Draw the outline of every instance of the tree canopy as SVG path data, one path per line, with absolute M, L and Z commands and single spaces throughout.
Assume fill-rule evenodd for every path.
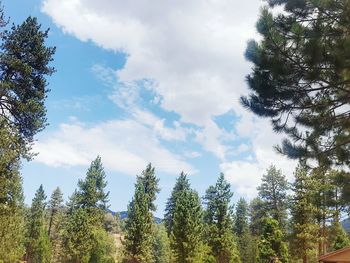
M 252 73 L 247 76 L 247 81 L 252 94 L 241 98 L 242 104 L 259 116 L 270 118 L 275 131 L 284 133 L 288 136 L 277 149 L 292 158 L 308 158 L 315 159 L 325 164 L 350 164 L 349 102 L 350 90 L 350 34 L 349 30 L 350 12 L 350 5 L 348 0 L 267 0 L 269 6 L 263 9 L 256 28 L 262 37 L 262 41 L 250 41 L 246 51 L 246 58 L 253 63 Z M 275 12 L 274 7 L 282 7 L 284 12 Z

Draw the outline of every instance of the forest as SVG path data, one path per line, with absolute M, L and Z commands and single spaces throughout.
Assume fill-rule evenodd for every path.
M 43 29 L 37 18 L 29 17 L 19 25 L 12 24 L 2 8 L 0 18 L 0 253 L 0 263 L 28 262 L 37 263 L 204 263 L 317 263 L 319 257 L 333 251 L 350 246 L 349 228 L 344 223 L 350 215 L 350 109 L 350 0 L 267 0 L 256 25 L 260 39 L 248 41 L 245 57 L 252 65 L 251 72 L 245 77 L 250 93 L 240 96 L 241 104 L 256 116 L 269 119 L 274 131 L 285 136 L 283 142 L 277 142 L 276 151 L 298 162 L 292 181 L 288 180 L 274 159 L 261 177 L 256 196 L 245 198 L 234 195 L 231 185 L 223 173 L 219 174 L 214 185 L 209 185 L 202 197 L 191 185 L 191 175 L 180 171 L 167 202 L 163 218 L 156 219 L 156 202 L 160 189 L 156 168 L 150 163 L 136 177 L 133 196 L 126 211 L 110 211 L 106 175 L 102 158 L 98 155 L 87 169 L 85 177 L 79 180 L 67 203 L 59 186 L 51 193 L 46 193 L 42 184 L 37 190 L 31 204 L 25 205 L 21 169 L 24 162 L 31 162 L 37 154 L 32 150 L 36 137 L 48 124 L 45 101 L 49 93 L 48 77 L 55 73 L 54 58 L 56 47 L 48 46 L 49 30 Z M 276 8 L 283 8 L 282 12 L 276 12 Z

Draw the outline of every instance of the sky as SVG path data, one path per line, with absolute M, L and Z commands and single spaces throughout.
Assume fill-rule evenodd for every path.
M 183 171 L 188 174 L 192 186 L 202 195 L 208 186 L 214 184 L 221 171 L 231 184 L 235 201 L 241 196 L 249 200 L 256 196 L 256 188 L 267 168 L 274 163 L 291 181 L 296 163 L 276 153 L 273 146 L 280 143 L 282 136 L 274 133 L 268 120 L 258 118 L 241 106 L 238 98 L 249 93 L 245 78 L 253 66 L 243 58 L 248 39 L 259 39 L 255 27 L 263 1 L 255 0 L 238 1 L 224 0 L 128 0 L 3 0 L 6 15 L 17 25 L 30 16 L 36 16 L 44 29 L 50 28 L 47 45 L 56 46 L 57 50 L 52 64 L 58 71 L 48 79 L 50 91 L 46 103 L 49 126 L 37 136 L 33 150 L 37 155 L 32 162 L 24 162 L 22 171 L 26 203 L 30 204 L 36 190 L 42 183 L 48 196 L 59 185 L 67 199 L 75 189 L 78 181 L 84 177 L 91 162 L 99 154 L 105 167 L 110 195 L 110 209 L 114 211 L 124 211 L 133 194 L 135 179 L 150 161 L 155 166 L 161 189 L 157 202 L 157 215 L 162 216 L 166 200 L 169 196 L 177 176 Z

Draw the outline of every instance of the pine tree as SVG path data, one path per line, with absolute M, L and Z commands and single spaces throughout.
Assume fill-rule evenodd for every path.
M 266 174 L 263 175 L 262 182 L 261 186 L 258 187 L 258 192 L 259 196 L 264 203 L 264 208 L 271 217 L 278 221 L 280 226 L 284 229 L 286 222 L 287 206 L 286 208 L 287 198 L 288 183 L 281 170 L 277 170 L 275 166 L 271 165 L 267 170 Z
M 334 189 L 333 181 L 328 172 L 328 167 L 320 166 L 315 168 L 311 172 L 311 176 L 315 189 L 313 199 L 313 203 L 315 207 L 315 218 L 319 227 L 319 231 L 318 236 L 319 246 L 318 251 L 319 255 L 323 255 L 327 253 L 328 243 L 328 229 L 327 224 L 328 220 L 332 219 L 333 215 L 332 198 L 332 193 Z
M 91 218 L 87 210 L 82 208 L 76 208 L 67 214 L 65 220 L 63 237 L 64 251 L 65 253 L 63 257 L 65 261 L 62 262 L 76 262 L 87 263 L 89 262 L 94 244 L 94 218 Z
M 28 17 L 20 26 L 15 25 L 9 30 L 4 31 L 1 37 L 2 42 L 0 46 L 0 70 L 1 74 L 0 85 L 0 116 L 5 120 L 12 130 L 18 134 L 21 143 L 28 146 L 32 143 L 34 135 L 46 126 L 46 111 L 44 102 L 48 92 L 46 77 L 52 74 L 55 70 L 48 65 L 53 59 L 55 48 L 45 46 L 45 41 L 48 36 L 48 30 L 42 31 L 35 17 Z
M 99 224 L 103 222 L 104 213 L 108 207 L 107 205 L 108 201 L 109 192 L 104 191 L 107 185 L 106 176 L 102 163 L 101 158 L 98 156 L 91 164 L 87 172 L 84 180 L 79 180 L 78 185 L 78 191 L 75 197 L 76 199 L 76 205 L 81 208 L 87 209 L 91 217 L 96 217 L 96 219 Z
M 291 213 L 292 217 L 291 222 L 292 229 L 291 242 L 292 249 L 295 259 L 300 259 L 304 263 L 315 262 L 317 255 L 318 233 L 319 228 L 315 217 L 316 209 L 313 198 L 315 193 L 315 183 L 308 173 L 308 169 L 302 164 L 297 167 L 295 174 L 295 180 L 292 186 L 293 194 L 292 198 Z
M 254 64 L 252 72 L 246 79 L 252 92 L 248 97 L 242 97 L 242 104 L 259 116 L 266 117 L 271 119 L 274 130 L 285 133 L 289 137 L 278 150 L 292 158 L 312 158 L 327 164 L 342 164 L 349 165 L 349 147 L 350 135 L 348 131 L 350 67 L 348 59 L 350 55 L 349 43 L 350 35 L 348 28 L 350 12 L 349 0 L 268 0 L 269 7 L 264 8 L 256 27 L 262 38 L 260 42 L 251 41 L 247 46 L 246 57 Z M 284 8 L 284 12 L 274 13 L 276 7 Z
M 106 212 L 109 192 L 104 191 L 107 184 L 105 177 L 106 177 L 100 157 L 97 157 L 91 164 L 84 180 L 79 180 L 78 187 L 70 198 L 65 220 L 63 236 L 63 242 L 66 252 L 65 256 L 69 262 L 80 262 L 84 263 L 103 262 L 110 262 L 114 250 L 111 248 L 110 239 L 107 232 L 103 227 L 105 212 Z
M 282 240 L 284 239 L 282 230 L 279 226 L 278 221 L 272 218 L 264 218 L 262 221 L 263 230 L 258 242 L 258 259 L 257 257 L 259 263 L 267 263 L 274 262 L 279 263 L 277 262 L 285 263 L 289 262 L 288 248 L 286 243 Z
M 24 222 L 24 210 L 22 184 L 22 179 L 19 172 L 20 164 L 20 159 L 18 153 L 18 146 L 19 148 L 18 137 L 10 131 L 5 124 L 0 124 L 0 262 L 16 262 L 22 257 L 25 251 L 24 246 L 25 231 Z
M 47 228 L 45 220 L 46 198 L 42 185 L 41 184 L 33 199 L 28 220 L 28 235 L 26 247 L 27 250 L 26 259 L 29 263 L 43 263 L 50 262 L 51 254 L 51 246 L 48 234 L 47 233 Z
M 236 210 L 234 228 L 234 232 L 237 234 L 235 235 L 241 236 L 248 228 L 248 205 L 244 198 L 240 198 L 236 205 Z
M 55 227 L 57 223 L 58 218 L 58 214 L 63 211 L 61 211 L 63 207 L 63 195 L 59 187 L 57 187 L 52 194 L 49 203 L 49 208 L 50 214 L 49 223 L 48 234 L 50 238 L 53 233 Z
M 174 217 L 175 204 L 177 200 L 179 193 L 185 190 L 186 190 L 190 189 L 190 185 L 187 176 L 183 171 L 177 179 L 175 185 L 173 189 L 170 197 L 167 201 L 166 205 L 164 218 L 165 226 L 169 235 L 172 230 L 172 225 Z
M 199 263 L 204 262 L 204 260 L 208 258 L 208 249 L 204 242 L 204 230 L 203 213 L 198 193 L 191 189 L 186 189 L 179 192 L 176 200 L 173 215 L 172 231 L 170 235 L 171 241 L 171 245 L 175 258 L 175 262 L 180 263 Z
M 128 207 L 128 216 L 125 227 L 126 232 L 124 245 L 125 245 L 126 262 L 139 262 L 146 263 L 154 261 L 153 245 L 154 241 L 155 225 L 152 212 L 154 212 L 156 208 L 154 203 L 156 195 L 159 191 L 158 184 L 158 180 L 155 175 L 154 168 L 153 169 L 150 163 L 147 167 L 137 179 L 134 196 Z
M 63 216 L 63 194 L 58 186 L 53 192 L 50 199 L 48 208 L 49 212 L 49 220 L 48 233 L 52 246 L 52 262 L 59 262 L 63 252 L 62 249 L 62 238 Z
M 217 262 L 240 262 L 240 259 L 238 250 L 233 233 L 233 225 L 232 214 L 233 216 L 232 206 L 230 205 L 233 194 L 230 189 L 230 184 L 225 179 L 223 174 L 221 173 L 215 185 L 216 186 L 210 186 L 207 190 L 204 198 L 206 206 L 205 217 L 205 221 L 208 226 L 208 243 Z
M 249 228 L 248 217 L 248 205 L 244 198 L 240 198 L 236 205 L 236 210 L 234 224 L 234 232 L 237 236 L 238 243 L 237 241 L 240 257 L 242 262 L 247 262 L 251 263 L 255 261 L 256 255 L 256 243 L 254 238 L 251 233 Z
M 260 235 L 262 231 L 262 224 L 261 220 L 266 217 L 268 217 L 268 211 L 264 208 L 264 203 L 259 197 L 255 197 L 257 198 L 252 199 L 249 205 L 249 209 L 250 223 L 249 227 L 253 235 L 256 236 Z

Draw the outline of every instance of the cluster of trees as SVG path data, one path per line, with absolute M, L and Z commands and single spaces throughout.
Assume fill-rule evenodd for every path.
M 117 234 L 119 227 L 118 218 L 114 217 L 107 213 L 107 206 L 109 193 L 105 191 L 106 183 L 105 176 L 100 157 L 98 157 L 91 164 L 84 180 L 79 180 L 77 189 L 72 195 L 66 205 L 63 204 L 63 196 L 61 190 L 58 188 L 52 193 L 51 198 L 47 204 L 45 192 L 41 184 L 33 199 L 31 207 L 27 209 L 26 218 L 26 231 L 18 234 L 21 235 L 25 234 L 24 238 L 25 254 L 24 258 L 28 263 L 53 262 L 97 262 L 106 263 L 115 262 L 116 250 L 113 234 Z M 11 262 L 7 259 L 3 258 L 3 262 Z
M 14 262 L 23 259 L 30 263 L 51 262 L 76 263 L 91 262 L 110 263 L 114 262 L 135 263 L 139 262 L 166 263 L 238 262 L 257 263 L 282 262 L 316 262 L 319 255 L 350 245 L 350 238 L 341 225 L 340 218 L 349 206 L 346 196 L 348 187 L 342 183 L 343 172 L 318 168 L 310 169 L 304 164 L 300 164 L 295 171 L 295 181 L 289 184 L 281 171 L 272 165 L 263 176 L 261 185 L 257 188 L 258 196 L 249 203 L 241 197 L 234 206 L 232 202 L 233 193 L 223 174 L 219 176 L 215 185 L 209 186 L 202 198 L 191 186 L 187 175 L 183 173 L 178 177 L 166 205 L 164 220 L 158 224 L 154 218 L 156 196 L 160 191 L 154 167 L 149 164 L 136 179 L 134 196 L 128 207 L 128 217 L 122 221 L 117 214 L 113 216 L 108 209 L 108 197 L 106 177 L 100 156 L 91 163 L 84 180 L 79 180 L 77 188 L 65 205 L 63 201 L 63 194 L 59 188 L 55 189 L 48 202 L 43 187 L 39 187 L 32 201 L 31 207 L 27 208 L 22 204 L 21 209 L 24 213 L 17 213 L 14 209 L 10 220 L 1 223 L 4 235 L 0 236 L 1 247 L 0 262 Z M 23 198 L 19 191 L 18 196 L 13 198 Z
M 343 172 L 321 168 L 313 169 L 308 168 L 303 162 L 295 170 L 295 181 L 289 184 L 282 172 L 274 166 L 270 167 L 263 176 L 261 185 L 257 188 L 258 196 L 249 203 L 241 197 L 233 207 L 230 185 L 221 173 L 215 185 L 209 187 L 201 199 L 197 192 L 191 188 L 187 176 L 183 173 L 178 177 L 170 197 L 167 202 L 164 220 L 161 226 L 157 226 L 152 218 L 155 210 L 154 201 L 158 190 L 158 180 L 154 174 L 154 169 L 149 165 L 145 171 L 137 179 L 134 197 L 128 208 L 129 215 L 124 229 L 125 237 L 124 260 L 128 262 L 181 262 L 185 263 L 206 262 L 245 262 L 249 263 L 290 262 L 317 262 L 317 258 L 321 255 L 350 245 L 350 238 L 341 225 L 340 219 L 350 204 L 346 197 L 348 187 L 342 183 Z

